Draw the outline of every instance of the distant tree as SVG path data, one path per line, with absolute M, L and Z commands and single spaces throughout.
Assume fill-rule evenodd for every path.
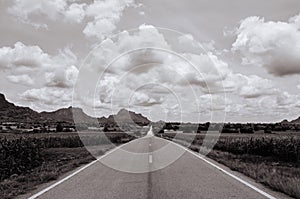
M 63 125 L 62 127 L 61 123 L 58 123 L 56 127 L 56 132 L 62 132 L 63 130 Z
M 103 130 L 104 132 L 108 132 L 108 128 L 106 124 Z

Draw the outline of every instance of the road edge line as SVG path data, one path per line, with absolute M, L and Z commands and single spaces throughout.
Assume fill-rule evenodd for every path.
M 101 159 L 107 156 L 117 150 L 124 146 L 125 146 L 130 143 L 139 139 L 141 138 L 139 138 L 130 141 L 124 144 L 118 146 L 110 150 L 106 153 L 101 156 L 95 160 L 91 162 L 79 169 L 75 171 L 69 175 L 58 181 L 51 185 L 47 187 L 35 194 L 29 197 L 28 199 L 35 199 L 40 196 L 52 189 L 54 188 L 65 181 L 71 178 L 85 169 L 91 166 Z
M 184 149 L 185 150 L 203 161 L 217 169 L 231 177 L 245 185 L 259 193 L 264 196 L 270 199 L 277 199 L 277 198 L 269 194 L 253 185 L 246 181 L 240 178 L 229 172 L 217 165 L 211 162 L 205 158 L 203 157 L 206 157 L 193 151 L 175 142 L 165 139 L 163 140 L 165 140 Z M 162 139 L 164 138 L 160 138 L 158 139 Z

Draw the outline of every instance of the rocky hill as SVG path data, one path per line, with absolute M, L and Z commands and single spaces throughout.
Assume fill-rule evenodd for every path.
M 71 106 L 67 108 L 62 108 L 55 111 L 50 112 L 46 112 L 46 111 L 40 113 L 43 118 L 47 118 L 58 121 L 63 122 L 68 122 L 72 123 L 74 122 L 73 115 L 74 113 L 76 122 L 77 123 L 93 124 L 97 123 L 97 119 L 89 116 L 83 112 L 84 111 L 80 108 L 76 108 Z
M 299 117 L 296 119 L 291 121 L 290 123 L 300 123 L 300 117 Z
M 44 121 L 45 119 L 46 118 L 42 118 L 40 114 L 37 112 L 27 107 L 25 107 L 17 106 L 12 103 L 8 102 L 3 94 L 0 94 L 0 122 L 25 122 Z
M 148 125 L 151 121 L 146 117 L 141 114 L 136 113 L 132 111 L 129 111 L 125 109 L 121 109 L 116 115 L 110 115 L 110 116 L 106 118 L 104 117 L 98 118 L 99 123 L 102 124 L 116 124 L 129 123 L 134 123 L 140 125 Z
M 71 107 L 58 109 L 59 110 L 48 112 L 44 111 L 40 113 L 33 110 L 28 107 L 23 107 L 14 105 L 14 104 L 7 101 L 4 95 L 0 93 L 0 122 L 34 122 L 38 123 L 49 122 L 65 122 L 74 123 L 73 114 L 76 114 L 75 121 L 76 119 L 76 123 L 82 123 L 94 125 L 98 123 L 103 124 L 129 123 L 135 123 L 141 125 L 146 125 L 150 123 L 150 120 L 142 115 L 125 109 L 121 109 L 116 115 L 111 115 L 108 117 L 94 118 L 84 113 L 84 111 L 80 108 Z
M 286 120 L 284 120 L 279 123 L 286 124 L 300 124 L 300 117 L 297 118 L 297 119 L 289 121 L 285 119 Z

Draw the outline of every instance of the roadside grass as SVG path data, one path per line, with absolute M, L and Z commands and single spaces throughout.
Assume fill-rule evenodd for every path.
M 235 136 L 231 137 L 227 135 L 225 136 L 221 136 L 215 145 L 213 149 L 207 156 L 212 159 L 228 167 L 232 170 L 242 173 L 267 186 L 274 190 L 282 192 L 294 198 L 300 198 L 300 141 L 299 137 L 287 137 L 261 136 L 253 138 L 249 137 L 240 137 Z M 162 135 L 163 137 L 170 140 L 187 147 L 196 152 L 199 152 L 203 143 L 204 135 L 186 135 L 182 134 L 178 135 L 171 134 Z
M 41 150 L 41 155 L 44 160 L 41 165 L 21 174 L 14 174 L 4 180 L 0 182 L 0 198 L 6 199 L 10 199 L 34 189 L 40 184 L 55 180 L 61 175 L 78 167 L 83 164 L 89 163 L 95 159 L 85 148 L 81 147 L 77 148 L 49 148 Z
M 34 134 L 22 136 L 21 135 L 11 136 L 8 138 L 4 137 L 0 137 L 0 199 L 10 199 L 35 189 L 40 184 L 55 180 L 63 174 L 91 161 L 95 160 L 95 156 L 103 155 L 107 151 L 117 145 L 133 140 L 136 137 L 123 133 L 92 134 L 94 135 L 80 137 L 74 133 L 72 134 L 63 134 L 49 135 L 45 134 L 44 136 Z M 83 146 L 88 146 L 88 150 Z M 93 157 L 90 152 L 94 155 Z

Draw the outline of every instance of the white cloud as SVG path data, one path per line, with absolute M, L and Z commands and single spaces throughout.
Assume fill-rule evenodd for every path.
M 13 48 L 9 47 L 4 47 L 0 48 L 0 68 L 5 69 L 14 68 L 18 67 L 19 68 L 35 68 L 40 66 L 50 61 L 50 58 L 48 54 L 44 53 L 42 49 L 40 47 L 36 46 L 27 46 L 20 42 L 16 42 Z
M 65 89 L 52 87 L 43 87 L 45 88 L 40 88 L 32 89 L 28 90 L 21 94 L 20 95 L 21 99 L 26 102 L 30 104 L 34 108 L 40 110 L 52 110 L 61 107 L 71 106 L 72 94 L 72 93 L 69 89 Z
M 50 1 L 46 0 L 14 0 L 12 6 L 8 8 L 8 12 L 14 15 L 21 21 L 28 23 L 37 27 L 47 27 L 47 25 L 32 21 L 30 17 L 34 15 L 43 15 L 53 20 L 55 20 L 59 18 L 59 16 L 63 15 L 67 6 L 67 1 L 65 0 L 54 0 Z
M 114 21 L 108 20 L 110 19 L 98 19 L 88 23 L 83 32 L 87 37 L 92 37 L 94 36 L 100 39 L 100 40 L 105 39 L 103 38 L 113 32 L 116 28 Z
M 52 20 L 52 21 L 64 19 L 63 21 L 73 23 L 81 23 L 85 20 L 87 23 L 83 31 L 83 33 L 88 37 L 95 37 L 102 40 L 106 36 L 112 33 L 116 29 L 116 25 L 120 20 L 124 10 L 128 7 L 137 7 L 134 0 L 95 0 L 90 3 L 76 3 L 65 0 L 14 0 L 12 6 L 8 8 L 8 12 L 17 17 L 21 21 L 33 25 L 34 27 L 41 28 L 41 27 L 48 28 L 48 24 L 45 20 L 41 23 L 38 17 L 42 16 L 46 16 L 46 18 Z
M 34 84 L 34 80 L 28 75 L 26 74 L 22 74 L 24 75 L 13 75 L 7 76 L 7 79 L 11 82 L 17 84 L 28 85 L 32 85 Z
M 78 75 L 78 69 L 74 66 L 73 65 L 66 68 L 60 68 L 52 72 L 47 72 L 45 75 L 46 86 L 52 87 L 69 88 L 73 87 L 74 84 Z
M 78 61 L 76 56 L 68 47 L 59 51 L 59 54 L 51 55 L 45 52 L 39 46 L 28 46 L 18 41 L 13 47 L 4 47 L 0 48 L 0 66 L 4 71 L 8 80 L 9 81 L 16 84 L 29 86 L 30 90 L 22 90 L 23 94 L 20 94 L 20 98 L 21 102 L 32 102 L 32 104 L 27 104 L 34 108 L 41 109 L 46 108 L 52 111 L 54 107 L 60 107 L 66 104 L 70 105 L 71 101 L 72 88 L 76 80 L 78 74 L 78 70 L 75 65 L 76 65 Z
M 161 97 L 157 98 L 159 97 L 150 97 L 149 94 L 141 92 L 135 92 L 132 98 L 132 102 L 130 102 L 134 105 L 141 106 L 151 106 L 155 105 L 162 104 L 163 100 L 163 98 Z
M 64 13 L 65 17 L 65 20 L 68 21 L 72 22 L 81 23 L 83 20 L 85 16 L 85 7 L 88 5 L 84 3 L 82 4 L 73 3 L 68 7 Z
M 243 20 L 235 33 L 238 37 L 232 46 L 232 50 L 240 52 L 244 57 L 244 63 L 257 64 L 265 67 L 268 72 L 277 76 L 281 76 L 293 74 L 300 74 L 300 32 L 299 27 L 300 15 L 290 18 L 289 22 L 276 22 L 270 21 L 266 22 L 264 18 L 254 17 L 249 17 Z
M 276 94 L 278 90 L 274 88 L 274 86 L 272 82 L 270 80 L 261 78 L 261 77 L 254 75 L 249 76 L 239 75 L 239 79 L 240 81 L 238 83 L 240 87 L 239 92 L 240 96 L 244 97 L 245 98 L 255 98 L 263 96 Z

